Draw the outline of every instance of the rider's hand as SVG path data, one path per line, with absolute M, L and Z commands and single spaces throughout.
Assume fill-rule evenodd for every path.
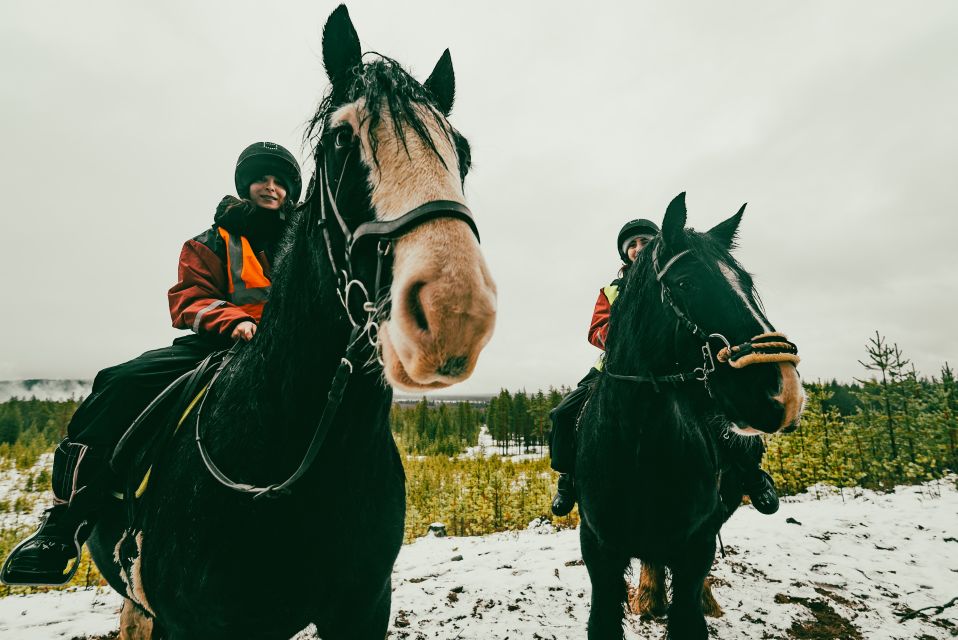
M 231 338 L 236 341 L 241 340 L 248 341 L 252 339 L 256 332 L 256 324 L 251 321 L 243 321 L 236 326 L 232 332 Z
M 231 195 L 223 196 L 216 208 L 216 212 L 213 220 L 219 224 L 225 219 L 229 217 L 235 220 L 237 216 L 241 217 L 249 214 L 255 207 L 252 202 L 246 199 L 241 199 Z

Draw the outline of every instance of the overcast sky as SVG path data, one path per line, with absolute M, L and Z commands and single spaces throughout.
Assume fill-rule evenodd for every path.
M 452 391 L 470 393 L 576 383 L 598 354 L 585 338 L 596 294 L 616 273 L 615 233 L 624 221 L 639 216 L 660 220 L 670 198 L 686 190 L 690 225 L 704 231 L 748 202 L 737 257 L 754 274 L 772 323 L 800 345 L 805 379 L 860 377 L 865 342 L 877 330 L 899 344 L 924 374 L 936 374 L 945 360 L 958 365 L 958 127 L 958 5 L 951 0 L 901 4 L 861 1 L 652 3 L 452 2 L 351 2 L 348 6 L 364 49 L 386 53 L 424 80 L 445 47 L 451 48 L 458 90 L 452 121 L 471 141 L 474 163 L 465 191 L 479 222 L 484 252 L 499 286 L 498 327 L 472 379 Z M 165 292 L 175 281 L 180 244 L 209 226 L 218 198 L 231 191 L 237 153 L 252 140 L 273 139 L 303 158 L 302 129 L 327 85 L 320 57 L 321 29 L 333 2 L 156 2 L 5 2 L 0 9 L 0 149 L 3 306 L 0 315 L 0 378 L 91 378 L 98 370 L 169 342 L 179 333 L 171 329 Z

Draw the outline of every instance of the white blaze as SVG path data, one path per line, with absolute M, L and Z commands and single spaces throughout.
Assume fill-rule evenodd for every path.
M 762 314 L 758 312 L 754 305 L 743 289 L 736 273 L 728 266 L 719 260 L 718 264 L 719 268 L 729 283 L 735 293 L 739 296 L 755 319 L 766 333 L 772 332 L 772 328 Z

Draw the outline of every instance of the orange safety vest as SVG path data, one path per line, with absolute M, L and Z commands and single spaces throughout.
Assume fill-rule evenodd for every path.
M 227 251 L 228 300 L 259 321 L 262 317 L 263 309 L 269 294 L 271 282 L 266 276 L 262 265 L 256 256 L 246 237 L 239 235 L 232 235 L 223 227 L 217 228 L 226 245 Z

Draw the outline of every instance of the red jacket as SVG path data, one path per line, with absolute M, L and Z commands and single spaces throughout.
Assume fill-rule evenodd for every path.
M 265 251 L 256 251 L 245 236 L 228 231 L 224 226 L 215 223 L 211 228 L 185 243 L 180 254 L 178 273 L 179 281 L 167 292 L 173 327 L 183 329 L 190 329 L 197 333 L 212 333 L 229 337 L 235 326 L 244 321 L 260 322 L 270 283 L 269 263 Z
M 618 294 L 620 279 L 616 279 L 609 285 L 600 289 L 598 297 L 596 301 L 592 318 L 588 334 L 588 339 L 590 343 L 604 351 L 609 325 L 611 306 Z

